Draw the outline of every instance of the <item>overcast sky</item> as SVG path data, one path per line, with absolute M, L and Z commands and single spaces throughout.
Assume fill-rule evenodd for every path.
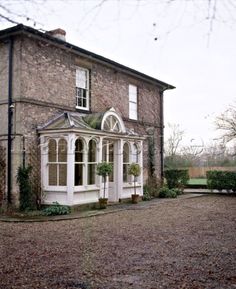
M 32 1 L 1 0 L 2 4 L 18 14 L 26 14 L 36 21 L 36 29 L 50 30 L 61 27 L 67 31 L 67 41 L 81 47 L 116 61 L 176 86 L 176 89 L 165 93 L 165 124 L 170 123 L 179 124 L 181 129 L 185 130 L 185 142 L 188 143 L 193 138 L 198 142 L 206 144 L 216 137 L 216 132 L 214 128 L 214 118 L 236 101 L 236 0 L 224 0 L 216 1 L 217 7 L 213 5 L 215 1 L 203 0 L 132 0 L 118 0 L 48 1 Z M 12 15 L 19 22 L 32 26 L 34 22 Z M 2 21 L 0 25 L 2 29 L 13 25 Z

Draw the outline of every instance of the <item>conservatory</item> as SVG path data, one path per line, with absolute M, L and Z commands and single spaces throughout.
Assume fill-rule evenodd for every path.
M 126 128 L 122 119 L 113 107 L 104 113 L 84 114 L 76 112 L 65 112 L 38 129 L 40 136 L 41 158 L 42 203 L 47 204 L 51 204 L 56 201 L 61 204 L 70 206 L 91 203 L 96 203 L 103 194 L 103 179 L 95 173 L 97 164 L 104 161 L 112 164 L 113 170 L 111 174 L 107 179 L 105 192 L 109 202 L 117 202 L 123 199 L 129 198 L 133 192 L 133 179 L 128 173 L 128 166 L 132 163 L 138 163 L 142 169 L 143 157 L 143 138 L 132 131 Z M 143 178 L 142 172 L 137 181 L 137 192 L 142 196 Z

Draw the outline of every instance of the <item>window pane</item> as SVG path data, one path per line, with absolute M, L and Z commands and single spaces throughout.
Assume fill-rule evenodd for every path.
M 105 120 L 103 127 L 103 129 L 107 131 L 120 132 L 121 130 L 121 126 L 119 121 L 116 117 L 112 116 L 108 116 Z
M 82 98 L 83 94 L 83 89 L 82 88 L 78 88 L 77 86 L 76 91 L 76 95 L 78 98 Z
M 89 143 L 88 158 L 88 162 L 96 162 L 96 142 L 93 140 L 92 139 Z
M 112 166 L 112 171 L 110 175 L 109 176 L 109 182 L 113 182 L 114 180 L 114 166 L 113 168 Z M 113 166 L 113 163 L 111 163 L 112 165 Z
M 76 86 L 82 88 L 84 88 L 84 90 L 87 86 L 87 71 L 82 69 L 77 69 L 76 72 Z
M 55 162 L 57 161 L 56 154 L 56 146 L 57 148 L 56 140 L 52 139 L 50 139 L 48 145 L 48 161 L 51 162 Z
M 138 163 L 138 148 L 136 144 L 134 144 L 134 151 L 133 158 L 133 162 Z
M 130 102 L 129 105 L 129 117 L 132 119 L 137 119 L 137 104 L 135 103 Z
M 88 185 L 90 185 L 95 184 L 96 176 L 96 164 L 88 164 Z
M 57 164 L 49 164 L 48 177 L 48 182 L 49 186 L 56 186 L 57 184 Z
M 85 98 L 83 98 L 83 105 L 82 106 L 86 108 L 87 106 L 87 99 Z
M 77 97 L 76 98 L 76 106 L 78 106 L 82 107 L 82 99 Z
M 58 161 L 61 162 L 67 162 L 67 141 L 64 139 L 60 139 L 58 143 Z
M 113 144 L 109 144 L 109 162 L 112 163 L 113 163 L 114 159 L 114 145 Z
M 133 85 L 129 85 L 129 101 L 131 101 L 137 103 L 137 87 Z
M 128 182 L 128 164 L 123 164 L 123 182 Z
M 103 129 L 109 131 L 110 131 L 110 122 L 109 118 L 107 118 L 104 123 Z
M 75 164 L 75 186 L 83 185 L 83 164 Z
M 128 163 L 129 161 L 129 145 L 126 143 L 125 142 L 123 149 L 123 163 Z
M 77 101 L 76 105 L 79 106 L 83 107 L 87 107 L 87 99 L 88 91 L 86 89 L 80 88 L 76 88 L 76 100 L 77 98 L 76 102 Z
M 77 139 L 75 143 L 75 162 L 83 162 L 83 141 L 81 139 Z
M 107 162 L 107 141 L 104 141 L 102 145 L 102 161 L 105 162 L 103 161 Z
M 59 164 L 59 186 L 66 186 L 67 184 L 67 165 L 65 164 Z

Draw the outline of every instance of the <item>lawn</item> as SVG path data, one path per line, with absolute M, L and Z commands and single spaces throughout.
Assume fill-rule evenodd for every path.
M 207 185 L 207 179 L 203 178 L 193 178 L 189 180 L 188 183 L 190 185 Z
M 0 289 L 6 289 L 76 289 L 220 289 L 229 289 L 236 288 L 236 255 L 235 242 L 236 220 L 236 198 L 231 196 L 202 196 L 194 197 L 185 195 L 176 199 L 166 200 L 160 199 L 146 202 L 144 206 L 135 205 L 127 210 L 88 218 L 53 222 L 31 223 L 0 223 Z

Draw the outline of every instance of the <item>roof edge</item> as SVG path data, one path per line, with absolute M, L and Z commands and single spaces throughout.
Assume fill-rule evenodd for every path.
M 19 24 L 17 25 L 0 31 L 0 39 L 2 39 L 19 34 L 20 33 L 29 33 L 60 45 L 80 53 L 87 57 L 92 58 L 96 60 L 110 65 L 116 68 L 119 68 L 121 71 L 128 72 L 133 75 L 138 76 L 144 79 L 152 82 L 159 86 L 162 90 L 162 91 L 171 89 L 175 89 L 176 87 L 172 85 L 155 78 L 129 67 L 107 58 L 79 47 L 70 43 L 54 37 L 46 33 L 40 31 L 31 27 L 23 25 L 24 24 Z

